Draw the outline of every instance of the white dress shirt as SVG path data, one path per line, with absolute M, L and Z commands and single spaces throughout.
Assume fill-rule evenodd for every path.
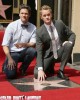
M 21 20 L 19 19 L 9 24 L 6 29 L 5 32 L 2 44 L 2 46 L 8 46 L 10 50 L 10 52 L 18 52 L 24 50 L 22 49 L 26 49 L 22 47 L 23 48 L 18 48 L 14 45 L 17 43 L 24 43 L 31 42 L 36 43 L 36 33 L 35 35 L 36 30 L 36 26 L 29 22 L 25 23 L 29 26 L 26 28 L 22 27 L 21 24 L 23 24 Z

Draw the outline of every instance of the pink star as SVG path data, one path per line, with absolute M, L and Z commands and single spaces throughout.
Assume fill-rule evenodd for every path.
M 39 90 L 37 91 L 44 90 L 42 89 L 49 86 L 54 87 L 66 87 L 64 88 L 70 87 L 65 85 L 60 84 L 60 82 L 64 82 L 66 80 L 59 80 L 49 81 L 45 81 L 39 82 L 36 78 L 35 80 L 35 77 L 33 82 L 25 82 L 21 83 L 17 82 L 19 83 L 15 83 L 13 84 L 22 85 L 34 85 L 34 90 Z
M 11 6 L 7 5 L 3 5 L 1 0 L 0 1 L 0 15 L 4 18 L 6 19 L 5 10 L 9 8 Z

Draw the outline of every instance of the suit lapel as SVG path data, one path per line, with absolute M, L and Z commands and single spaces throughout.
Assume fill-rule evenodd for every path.
M 54 19 L 53 23 L 56 28 L 56 29 L 58 33 L 59 38 L 60 36 L 60 27 L 58 23 L 57 25 L 57 23 Z
M 58 22 L 54 20 L 53 23 L 57 31 L 59 37 L 59 41 L 61 44 L 61 27 Z
M 43 25 L 43 29 L 44 33 L 43 31 L 44 35 L 45 37 L 46 35 L 46 39 L 49 38 L 50 38 L 50 36 L 45 26 L 46 25 Z
M 51 50 L 51 39 L 49 34 L 45 26 L 46 25 L 41 26 L 43 27 L 43 33 L 42 37 L 45 44 L 45 48 L 47 48 L 44 54 L 45 55 L 44 58 L 48 57 Z M 45 50 L 45 49 L 44 48 L 44 50 Z

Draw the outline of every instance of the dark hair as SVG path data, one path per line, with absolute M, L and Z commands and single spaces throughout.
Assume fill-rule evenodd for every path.
M 30 6 L 29 6 L 25 4 L 21 4 L 19 8 L 19 13 L 21 9 L 27 9 L 29 13 L 30 14 L 31 14 L 31 10 Z

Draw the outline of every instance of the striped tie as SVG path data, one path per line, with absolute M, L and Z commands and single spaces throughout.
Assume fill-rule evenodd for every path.
M 51 35 L 52 39 L 52 47 L 55 60 L 56 59 L 58 58 L 57 49 L 56 41 L 55 38 L 52 26 L 50 26 Z

